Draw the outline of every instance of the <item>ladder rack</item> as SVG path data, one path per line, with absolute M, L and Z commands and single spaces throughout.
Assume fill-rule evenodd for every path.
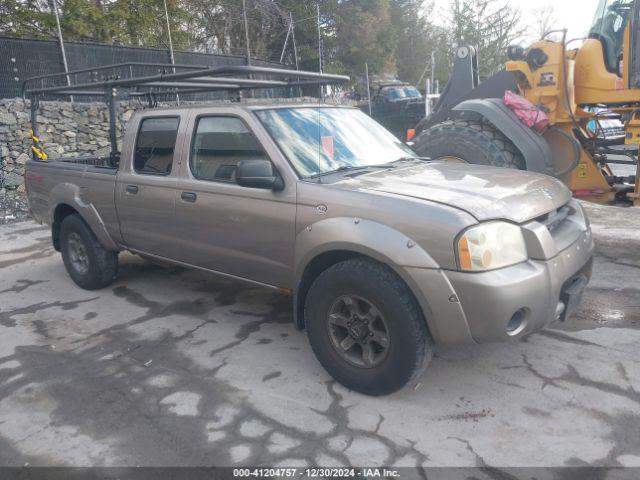
M 132 62 L 115 64 L 31 77 L 24 80 L 22 84 L 22 96 L 31 100 L 31 123 L 34 137 L 38 138 L 38 124 L 37 117 L 39 102 L 45 96 L 82 96 L 103 98 L 109 109 L 109 135 L 111 146 L 111 163 L 116 164 L 119 158 L 116 134 L 116 113 L 118 100 L 126 96 L 130 98 L 146 98 L 151 106 L 155 105 L 158 96 L 174 96 L 214 92 L 229 92 L 238 94 L 242 91 L 265 89 L 318 86 L 349 83 L 349 76 L 277 68 L 242 65 L 232 65 L 213 67 L 198 65 Z

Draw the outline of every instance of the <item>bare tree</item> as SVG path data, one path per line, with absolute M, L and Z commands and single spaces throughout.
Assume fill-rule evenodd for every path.
M 558 29 L 558 23 L 555 11 L 553 5 L 546 5 L 548 6 L 539 7 L 533 10 L 533 14 L 535 22 L 533 27 L 535 35 L 539 38 L 541 38 L 548 34 L 550 31 Z
M 526 30 L 521 24 L 521 13 L 519 9 L 512 6 L 505 0 L 452 0 L 449 11 L 451 22 L 451 33 L 454 46 L 471 45 L 477 48 L 480 61 L 479 65 L 481 77 L 487 77 L 504 68 L 507 47 L 515 40 L 522 37 Z

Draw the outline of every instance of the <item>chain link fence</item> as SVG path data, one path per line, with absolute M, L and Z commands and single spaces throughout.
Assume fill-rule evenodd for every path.
M 22 82 L 28 77 L 65 72 L 60 47 L 57 41 L 4 37 L 0 37 L 0 98 L 14 98 L 22 95 Z M 163 49 L 105 44 L 89 42 L 76 42 L 70 41 L 65 43 L 68 66 L 70 71 L 121 63 L 158 63 L 171 64 L 170 51 Z M 246 57 L 175 51 L 175 64 L 211 66 L 246 65 Z M 280 63 L 257 59 L 251 59 L 252 64 L 257 66 L 282 67 Z

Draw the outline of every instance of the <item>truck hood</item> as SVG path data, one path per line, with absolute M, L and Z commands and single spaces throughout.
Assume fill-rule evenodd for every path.
M 572 193 L 559 181 L 551 177 L 535 173 L 509 169 L 449 162 L 426 162 L 377 171 L 362 175 L 353 175 L 347 180 L 340 182 L 341 186 L 356 190 L 366 190 L 410 197 L 444 204 L 464 210 L 480 221 L 495 219 L 504 219 L 519 223 L 527 221 L 555 210 L 568 202 Z

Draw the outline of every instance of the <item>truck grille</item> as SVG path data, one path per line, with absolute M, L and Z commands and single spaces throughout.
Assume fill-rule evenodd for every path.
M 583 232 L 587 230 L 587 221 L 579 204 L 574 198 L 566 204 L 536 219 L 537 222 L 545 226 L 549 233 L 555 245 L 557 251 L 562 251 L 576 241 Z
M 538 219 L 539 222 L 546 226 L 550 233 L 552 233 L 558 229 L 567 219 L 571 215 L 576 211 L 568 204 L 563 206 L 558 209 L 551 212 Z
M 562 206 L 536 218 L 529 223 L 522 226 L 531 258 L 549 260 L 569 248 L 584 236 L 584 242 L 587 242 L 589 227 L 588 219 L 579 201 L 572 199 Z

